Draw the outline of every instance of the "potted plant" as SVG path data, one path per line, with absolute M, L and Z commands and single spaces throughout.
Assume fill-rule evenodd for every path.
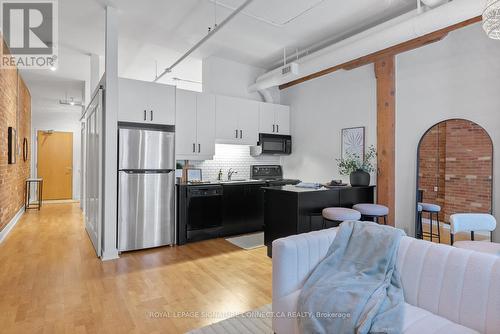
M 357 154 L 348 154 L 345 158 L 336 160 L 338 164 L 339 173 L 342 175 L 350 175 L 350 182 L 352 187 L 361 186 L 368 186 L 370 183 L 370 174 L 376 170 L 375 165 L 375 159 L 377 155 L 376 150 L 372 144 L 368 151 L 365 155 L 363 159 Z

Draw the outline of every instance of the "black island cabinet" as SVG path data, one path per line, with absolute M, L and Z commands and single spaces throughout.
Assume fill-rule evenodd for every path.
M 353 205 L 361 203 L 374 203 L 374 192 L 375 186 L 361 187 L 341 187 L 316 189 L 300 188 L 293 186 L 285 186 L 281 187 L 264 187 L 264 235 L 268 256 L 272 256 L 272 242 L 277 239 L 293 235 L 321 229 L 323 226 L 323 221 L 321 213 L 324 208 L 331 207 L 339 207 L 352 208 Z

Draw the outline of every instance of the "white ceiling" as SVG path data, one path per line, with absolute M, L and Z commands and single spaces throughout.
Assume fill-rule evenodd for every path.
M 104 55 L 104 5 L 109 4 L 115 6 L 119 13 L 119 76 L 148 80 L 154 79 L 156 65 L 160 72 L 207 34 L 208 28 L 214 25 L 216 15 L 219 23 L 245 0 L 217 0 L 217 8 L 212 0 L 59 0 L 59 67 L 57 71 L 39 70 L 22 73 L 32 90 L 38 86 L 30 84 L 41 81 L 68 80 L 82 81 L 88 79 L 90 62 L 89 53 Z M 313 49 L 340 39 L 396 16 L 415 7 L 415 0 L 254 0 L 248 7 L 215 35 L 201 48 L 161 81 L 173 84 L 172 77 L 201 82 L 202 59 L 209 56 L 215 56 L 268 69 L 278 66 L 285 47 L 291 53 L 309 48 Z M 187 88 L 200 85 L 177 82 L 180 87 Z

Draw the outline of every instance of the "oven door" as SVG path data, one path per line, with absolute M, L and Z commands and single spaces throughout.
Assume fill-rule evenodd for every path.
M 262 148 L 262 153 L 264 154 L 283 155 L 287 155 L 291 154 L 291 136 L 280 135 L 262 134 L 262 132 L 259 136 L 259 141 Z

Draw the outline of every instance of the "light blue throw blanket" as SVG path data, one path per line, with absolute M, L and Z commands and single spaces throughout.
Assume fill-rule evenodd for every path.
M 393 334 L 402 332 L 404 298 L 399 274 L 395 268 L 398 247 L 401 237 L 405 235 L 403 231 L 388 226 L 384 226 L 369 222 L 345 222 L 340 225 L 339 230 L 323 261 L 316 267 L 306 282 L 299 296 L 298 305 L 299 314 L 304 314 L 298 318 L 300 333 L 331 333 L 335 334 L 354 333 L 386 333 Z

